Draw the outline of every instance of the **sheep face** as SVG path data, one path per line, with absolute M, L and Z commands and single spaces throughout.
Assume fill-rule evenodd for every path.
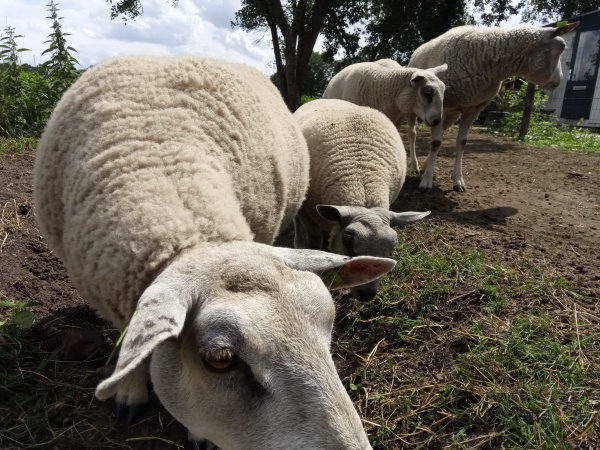
M 333 223 L 329 239 L 329 250 L 335 253 L 350 256 L 365 255 L 383 257 L 390 257 L 397 242 L 397 232 L 391 227 L 411 223 L 426 216 L 431 212 L 417 213 L 410 212 L 404 213 L 395 213 L 384 208 L 368 208 L 357 206 L 347 206 L 317 205 L 317 211 L 322 218 Z M 372 282 L 352 288 L 352 296 L 360 300 L 371 300 L 377 293 L 379 278 Z
M 415 90 L 415 100 L 413 108 L 413 113 L 415 114 L 429 126 L 434 126 L 439 124 L 441 120 L 443 112 L 443 103 L 445 87 L 444 83 L 438 78 L 437 74 L 440 74 L 447 70 L 447 65 L 445 64 L 435 68 L 424 70 L 417 69 L 411 77 L 411 84 Z M 403 109 L 403 105 L 398 105 L 399 109 Z
M 189 429 L 191 436 L 208 439 L 220 447 L 234 450 L 252 448 L 275 449 L 328 449 L 339 448 L 363 450 L 371 448 L 358 416 L 337 374 L 330 352 L 332 326 L 335 312 L 333 301 L 321 278 L 310 271 L 335 272 L 329 278 L 334 288 L 364 283 L 391 269 L 393 261 L 374 258 L 349 258 L 318 251 L 279 249 L 259 244 L 238 242 L 186 255 L 173 262 L 144 293 L 129 326 L 114 375 L 99 386 L 97 396 L 104 397 L 116 389 L 131 365 L 136 365 L 151 354 L 150 374 L 156 394 L 170 413 Z
M 536 42 L 532 50 L 526 59 L 528 65 L 524 69 L 523 76 L 532 82 L 538 84 L 544 89 L 554 89 L 559 85 L 562 78 L 562 71 L 560 61 L 560 57 L 566 47 L 566 43 L 560 36 L 572 31 L 578 27 L 581 22 L 577 21 L 558 28 L 549 28 L 543 30 L 543 43 Z
M 553 89 L 559 85 L 562 77 L 562 71 L 560 61 L 560 57 L 566 47 L 565 40 L 559 37 L 554 37 L 544 44 L 546 45 L 536 47 L 531 53 L 527 59 L 527 66 L 525 69 L 524 77 L 530 81 L 539 85 L 545 89 Z

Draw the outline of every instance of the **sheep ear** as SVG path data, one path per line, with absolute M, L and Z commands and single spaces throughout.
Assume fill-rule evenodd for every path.
M 425 77 L 416 73 L 411 77 L 410 83 L 411 81 L 411 85 L 416 86 L 422 83 L 425 79 Z
M 342 213 L 339 207 L 331 205 L 317 205 L 316 208 L 319 215 L 324 219 L 331 222 L 340 223 L 342 222 Z
M 429 70 L 432 70 L 436 75 L 447 71 L 448 67 L 448 65 L 446 64 L 442 64 L 442 65 L 435 67 L 434 67 Z
M 560 36 L 565 34 L 574 30 L 580 25 L 580 21 L 578 21 L 559 27 L 555 28 L 552 37 Z
M 116 394 L 120 381 L 143 363 L 145 359 L 149 357 L 157 345 L 170 338 L 178 337 L 183 328 L 187 314 L 191 307 L 191 301 L 185 301 L 182 293 L 175 290 L 165 283 L 155 282 L 147 288 L 140 298 L 137 308 L 127 326 L 115 370 L 111 376 L 99 384 L 95 394 L 98 399 L 105 400 Z
M 397 226 L 406 225 L 416 221 L 420 220 L 429 215 L 432 211 L 418 212 L 410 212 L 396 213 L 389 210 L 390 224 L 392 226 Z
M 361 285 L 377 279 L 394 268 L 396 263 L 394 259 L 365 256 L 351 257 L 315 250 L 302 250 L 283 248 L 273 248 L 274 253 L 285 261 L 286 265 L 294 269 L 313 272 L 319 275 L 327 287 L 332 290 Z

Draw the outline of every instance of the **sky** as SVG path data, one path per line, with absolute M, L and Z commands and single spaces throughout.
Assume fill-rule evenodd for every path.
M 128 20 L 126 26 L 121 19 L 110 20 L 110 4 L 105 0 L 57 0 L 63 32 L 68 33 L 67 43 L 78 51 L 75 55 L 82 69 L 110 57 L 120 55 L 146 55 L 167 56 L 188 55 L 212 57 L 249 64 L 267 75 L 275 72 L 274 58 L 269 34 L 259 33 L 249 34 L 240 29 L 233 29 L 230 24 L 241 4 L 240 0 L 179 0 L 177 7 L 172 7 L 172 0 L 142 0 L 144 13 L 135 20 Z M 20 47 L 32 50 L 21 54 L 21 62 L 35 65 L 48 59 L 49 55 L 41 55 L 48 46 L 45 42 L 52 30 L 47 8 L 48 0 L 0 0 L 0 35 L 7 26 L 14 28 L 16 34 L 24 36 L 16 41 Z M 511 18 L 506 26 L 518 25 L 518 18 Z
M 75 56 L 84 68 L 110 57 L 120 55 L 146 55 L 167 56 L 188 55 L 214 57 L 248 64 L 269 75 L 275 71 L 269 34 L 256 33 L 252 36 L 240 29 L 232 29 L 230 23 L 242 3 L 238 0 L 179 0 L 177 7 L 173 7 L 171 2 L 166 0 L 142 0 L 144 13 L 134 21 L 128 20 L 126 26 L 121 19 L 110 20 L 110 4 L 103 0 L 57 0 L 63 31 L 72 35 L 66 37 L 68 44 L 77 50 Z M 16 34 L 25 36 L 17 40 L 18 46 L 32 50 L 21 54 L 21 62 L 34 65 L 48 59 L 48 55 L 40 56 L 47 47 L 46 41 L 52 25 L 47 9 L 48 0 L 0 0 L 0 35 L 7 26 L 14 28 Z

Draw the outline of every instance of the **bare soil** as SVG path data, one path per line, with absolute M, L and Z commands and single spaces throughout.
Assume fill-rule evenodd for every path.
M 119 333 L 108 324 L 97 318 L 73 288 L 63 267 L 46 246 L 35 224 L 31 182 L 34 156 L 30 154 L 0 158 L 0 301 L 32 301 L 36 324 L 19 342 L 0 338 L 0 345 L 17 360 L 45 359 L 53 364 L 52 371 L 45 367 L 31 373 L 20 373 L 18 365 L 7 363 L 0 367 L 0 379 L 32 377 L 38 383 L 31 392 L 40 392 L 38 401 L 21 402 L 16 396 L 22 394 L 10 389 L 0 390 L 0 448 L 141 448 L 148 449 L 177 448 L 186 444 L 187 433 L 154 399 L 148 409 L 134 425 L 129 426 L 115 420 L 111 402 L 102 403 L 93 398 L 93 388 L 112 368 L 104 364 Z M 431 192 L 419 192 L 417 177 L 410 177 L 392 210 L 432 210 L 432 221 L 445 223 L 449 232 L 445 239 L 492 252 L 501 259 L 528 258 L 542 266 L 554 267 L 596 312 L 600 295 L 600 155 L 528 147 L 497 137 L 475 132 L 471 135 L 464 161 L 465 193 L 453 192 L 450 177 L 453 159 L 450 155 L 454 136 L 447 137 L 437 165 L 435 187 Z M 418 148 L 422 166 L 428 149 L 428 136 L 419 136 Z M 22 424 L 34 419 L 43 421 L 45 426 L 35 430 Z

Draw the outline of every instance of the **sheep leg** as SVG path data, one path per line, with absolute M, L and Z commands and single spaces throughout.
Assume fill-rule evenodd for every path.
M 295 248 L 300 249 L 306 248 L 311 249 L 322 250 L 323 242 L 322 232 L 319 226 L 312 220 L 310 218 L 303 215 L 298 215 L 294 221 L 296 235 L 294 242 Z
M 126 419 L 128 424 L 133 423 L 141 411 L 143 406 L 148 402 L 148 394 L 147 383 L 149 379 L 149 358 L 137 367 L 129 374 L 120 381 L 116 396 L 116 401 L 117 405 L 116 414 L 118 419 Z
M 188 429 L 188 438 L 190 445 L 191 450 L 215 450 L 217 449 L 216 445 L 209 441 L 201 438 L 199 438 L 192 433 Z
M 473 123 L 478 116 L 482 108 L 473 108 L 462 113 L 459 124 L 459 128 L 456 140 L 456 155 L 452 175 L 453 185 L 453 189 L 458 192 L 463 192 L 466 190 L 462 172 L 462 164 L 464 151 L 467 141 L 467 137 Z
M 416 130 L 417 124 L 416 115 L 412 114 L 408 116 L 408 136 L 409 158 L 407 170 L 408 174 L 416 175 L 418 176 L 420 171 L 418 162 L 416 154 Z
M 304 249 L 308 247 L 307 231 L 299 215 L 296 215 L 293 222 L 294 226 L 294 248 L 299 249 Z
M 443 128 L 441 124 L 431 127 L 431 148 L 425 164 L 425 169 L 421 181 L 419 185 L 419 189 L 425 191 L 431 191 L 433 184 L 433 178 L 436 160 L 439 149 L 440 149 L 443 135 Z

